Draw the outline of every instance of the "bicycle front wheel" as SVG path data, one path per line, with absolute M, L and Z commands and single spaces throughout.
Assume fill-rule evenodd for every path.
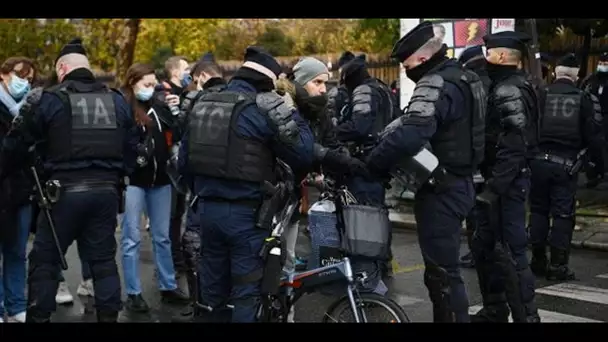
M 362 312 L 364 317 L 359 318 L 364 323 L 409 323 L 410 321 L 407 315 L 401 306 L 394 301 L 386 297 L 373 293 L 363 293 L 355 297 L 355 302 L 359 309 L 360 315 Z M 344 296 L 330 306 L 324 315 L 322 323 L 340 323 L 355 322 L 355 320 L 348 296 Z

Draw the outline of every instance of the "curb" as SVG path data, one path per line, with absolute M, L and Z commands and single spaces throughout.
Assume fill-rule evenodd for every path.
M 392 225 L 392 227 L 397 229 L 402 230 L 416 231 L 416 221 L 410 218 L 412 215 L 398 213 L 391 211 L 389 213 L 389 219 Z M 571 248 L 578 249 L 608 252 L 608 243 L 590 241 L 588 240 L 596 234 L 592 234 L 588 239 L 584 241 L 578 240 L 571 240 Z M 466 235 L 466 229 L 461 230 L 462 235 Z

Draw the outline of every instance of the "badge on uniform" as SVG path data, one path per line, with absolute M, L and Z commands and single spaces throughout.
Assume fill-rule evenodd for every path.
M 600 85 L 598 91 L 598 95 L 602 95 L 603 91 L 603 87 L 604 86 Z

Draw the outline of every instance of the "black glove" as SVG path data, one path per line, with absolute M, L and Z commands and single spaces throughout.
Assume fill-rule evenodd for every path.
M 344 174 L 352 176 L 358 176 L 368 178 L 372 178 L 364 162 L 357 158 L 353 158 L 347 154 L 339 152 L 337 149 L 328 151 L 323 159 L 322 164 L 327 166 L 331 170 Z

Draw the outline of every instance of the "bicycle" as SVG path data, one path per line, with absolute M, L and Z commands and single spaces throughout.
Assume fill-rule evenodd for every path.
M 388 312 L 391 317 L 387 322 L 396 323 L 409 323 L 409 318 L 401 306 L 391 299 L 374 293 L 360 293 L 358 288 L 366 282 L 367 274 L 363 272 L 354 275 L 349 257 L 343 257 L 339 262 L 311 270 L 291 274 L 281 277 L 279 286 L 275 293 L 262 296 L 262 303 L 258 312 L 258 319 L 263 322 L 272 322 L 287 323 L 289 313 L 296 302 L 306 294 L 310 294 L 323 287 L 330 285 L 340 285 L 344 286 L 346 294 L 331 304 L 326 311 L 322 319 L 322 323 L 343 322 L 339 314 L 349 311 L 356 323 L 368 323 L 368 317 L 367 310 L 377 308 L 381 308 Z M 297 206 L 298 199 L 292 196 L 279 215 L 272 233 L 273 237 L 280 237 L 284 227 L 289 223 L 291 217 Z M 324 198 L 335 200 L 337 209 L 343 204 L 349 203 L 354 199 L 345 187 L 335 189 L 332 183 L 326 182 Z

